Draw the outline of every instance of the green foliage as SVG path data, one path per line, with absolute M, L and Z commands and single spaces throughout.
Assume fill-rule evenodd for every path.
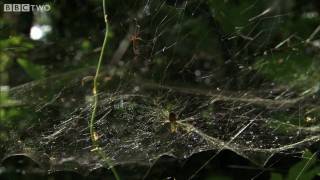
M 316 176 L 319 171 L 320 173 L 320 166 L 319 161 L 316 157 L 316 153 L 312 154 L 310 151 L 306 150 L 303 155 L 303 157 L 304 159 L 299 162 L 291 167 L 288 173 L 288 175 L 287 179 L 290 180 L 299 180 L 297 179 L 306 180 L 311 180 Z
M 320 77 L 318 71 L 317 64 L 315 64 L 315 58 L 305 54 L 292 53 L 288 54 L 284 53 L 276 53 L 257 60 L 254 66 L 254 68 L 270 80 L 274 81 L 282 85 L 300 90 L 301 95 L 305 95 L 318 92 L 320 87 Z M 293 121 L 292 119 L 289 121 Z
M 31 49 L 34 48 L 34 44 L 28 39 L 18 35 L 14 36 L 10 36 L 9 38 L 3 39 L 0 42 L 0 49 L 4 50 L 6 52 L 10 50 L 13 50 L 17 52 L 26 52 Z
M 208 2 L 212 8 L 213 13 L 217 18 L 217 19 L 221 24 L 226 32 L 232 33 L 239 30 L 240 31 L 247 26 L 249 22 L 248 20 L 253 17 L 259 14 L 264 6 L 266 2 L 262 2 L 256 3 L 256 7 L 254 8 L 250 8 L 252 4 L 252 1 L 245 0 L 245 1 L 238 2 L 232 1 L 220 1 L 212 0 Z
M 257 70 L 265 74 L 272 79 L 274 79 L 283 82 L 292 82 L 292 81 L 300 78 L 306 74 L 312 63 L 312 58 L 303 54 L 294 54 L 280 53 L 276 53 L 278 54 L 273 54 L 265 57 L 257 61 L 255 66 Z
M 28 75 L 34 79 L 39 79 L 44 77 L 45 75 L 46 70 L 45 69 L 43 66 L 37 65 L 25 59 L 20 58 L 19 57 L 17 61 L 20 66 L 26 71 Z
M 22 103 L 16 100 L 11 99 L 9 96 L 8 91 L 8 87 L 3 85 L 0 89 L 0 127 L 1 131 L 0 136 L 0 143 L 4 143 L 8 138 L 10 136 L 10 132 L 14 129 L 18 131 L 22 131 L 31 124 L 35 122 L 37 118 L 36 117 L 34 113 L 30 110 L 22 107 Z
M 312 154 L 310 151 L 306 150 L 303 155 L 303 160 L 293 165 L 289 170 L 286 176 L 284 176 L 278 173 L 272 173 L 271 176 L 271 180 L 284 180 L 282 179 L 289 180 L 311 180 L 317 176 L 318 175 L 319 177 L 320 167 L 319 161 L 316 157 L 316 153 Z
M 10 62 L 10 59 L 8 55 L 4 53 L 0 53 L 0 59 L 1 57 L 0 66 L 0 73 L 5 71 L 8 66 Z
M 205 179 L 208 180 L 232 180 L 232 178 L 224 175 L 220 175 L 216 174 L 218 175 L 212 175 Z
M 277 173 L 271 173 L 271 177 L 270 180 L 283 180 L 283 178 L 281 174 Z

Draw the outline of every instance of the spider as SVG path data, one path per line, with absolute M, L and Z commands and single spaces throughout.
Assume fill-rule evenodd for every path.
M 136 28 L 134 33 L 130 36 L 129 40 L 132 41 L 133 48 L 133 52 L 135 55 L 136 56 L 140 55 L 140 52 L 138 46 L 139 48 L 139 41 L 142 41 L 142 38 L 140 38 L 140 25 L 137 24 L 137 21 L 136 24 Z
M 175 113 L 171 112 L 169 114 L 170 128 L 172 133 L 176 133 L 177 131 L 177 115 Z

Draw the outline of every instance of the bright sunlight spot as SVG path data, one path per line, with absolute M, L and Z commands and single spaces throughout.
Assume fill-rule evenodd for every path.
M 39 40 L 44 36 L 44 32 L 42 28 L 40 27 L 42 26 L 36 25 L 34 26 L 32 26 L 30 33 L 30 38 L 34 40 Z
M 50 32 L 52 28 L 50 27 L 52 26 L 46 25 L 35 25 L 33 26 L 32 27 L 30 33 L 30 38 L 34 40 L 39 40 L 43 38 L 46 34 Z

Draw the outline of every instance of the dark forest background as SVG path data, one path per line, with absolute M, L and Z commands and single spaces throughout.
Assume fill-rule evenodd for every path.
M 210 0 L 206 1 L 188 0 L 107 0 L 107 11 L 110 29 L 107 48 L 102 67 L 111 76 L 116 76 L 125 81 L 134 79 L 164 85 L 173 85 L 178 87 L 236 91 L 260 92 L 267 89 L 286 89 L 293 94 L 313 94 L 318 97 L 320 86 L 320 0 L 301 1 L 297 0 Z M 6 3 L 50 4 L 51 8 L 50 12 L 35 12 L 11 13 L 0 11 L 0 144 L 0 154 L 5 151 L 6 142 L 12 129 L 21 132 L 36 121 L 34 112 L 29 109 L 20 108 L 20 103 L 10 99 L 9 90 L 27 83 L 34 82 L 51 77 L 64 77 L 66 73 L 96 68 L 105 31 L 101 0 L 50 0 L 8 1 L 0 0 L 0 6 Z M 278 164 L 269 169 L 251 168 L 251 162 L 229 151 L 225 151 L 202 172 L 198 179 L 230 179 L 239 177 L 243 179 L 252 178 L 261 172 L 257 179 L 293 179 L 306 162 L 301 154 L 282 157 Z M 169 178 L 174 172 L 167 163 L 175 160 L 159 160 L 159 167 L 155 171 L 154 177 Z M 184 167 L 186 171 L 201 166 L 202 162 L 210 156 L 210 151 L 202 154 L 191 157 L 189 165 Z M 317 160 L 302 179 L 319 179 L 319 160 Z M 320 108 L 305 116 L 306 123 L 319 124 Z M 309 147 L 304 155 L 309 157 L 320 148 L 318 143 Z M 36 31 L 40 29 L 43 34 L 40 38 L 31 38 L 32 28 Z M 77 178 L 78 174 L 55 174 L 54 177 Z M 3 172 L 0 167 L 0 176 L 7 178 L 21 175 Z M 47 175 L 33 175 L 29 178 L 47 178 Z M 41 88 L 38 93 L 47 93 L 49 97 L 57 92 L 40 92 Z M 168 167 L 165 172 L 161 172 L 162 166 Z M 99 180 L 99 175 L 92 175 Z M 284 121 L 292 121 L 284 117 Z M 29 120 L 21 122 L 21 118 Z

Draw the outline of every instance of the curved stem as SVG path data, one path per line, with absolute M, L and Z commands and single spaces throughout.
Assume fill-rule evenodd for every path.
M 108 21 L 106 11 L 106 0 L 103 0 L 103 8 L 104 18 L 106 29 L 105 31 L 103 43 L 98 62 L 94 79 L 93 84 L 93 98 L 94 96 L 93 103 L 93 108 L 90 120 L 89 127 L 90 131 L 90 135 L 93 146 L 93 150 L 98 152 L 98 153 L 106 162 L 106 163 L 111 169 L 115 178 L 118 180 L 120 180 L 120 179 L 116 171 L 108 157 L 101 149 L 98 144 L 98 140 L 96 130 L 95 132 L 94 124 L 97 111 L 98 101 L 99 101 L 98 94 L 98 79 L 100 72 L 101 66 L 103 59 L 104 53 L 106 48 L 109 29 Z

